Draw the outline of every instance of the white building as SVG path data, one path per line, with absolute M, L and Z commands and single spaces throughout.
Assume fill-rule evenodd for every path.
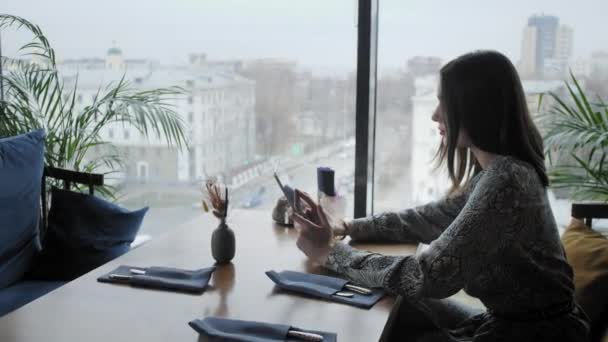
M 574 36 L 573 29 L 566 25 L 560 25 L 557 30 L 556 35 L 554 57 L 545 59 L 543 74 L 545 78 L 552 79 L 562 79 L 568 76 L 572 60 Z
M 190 65 L 162 67 L 148 61 L 123 59 L 119 49 L 111 48 L 106 59 L 92 59 L 63 62 L 60 67 L 68 88 L 77 78 L 78 88 L 77 105 L 82 107 L 92 102 L 99 89 L 111 82 L 118 82 L 124 75 L 135 89 L 148 89 L 178 86 L 186 90 L 187 95 L 174 98 L 170 103 L 186 125 L 188 148 L 180 151 L 173 147 L 168 147 L 164 139 L 153 134 L 147 138 L 132 126 L 115 123 L 107 125 L 101 131 L 102 138 L 116 146 L 117 152 L 124 157 L 126 164 L 119 176 L 123 181 L 173 182 L 196 181 L 211 175 L 220 175 L 227 179 L 254 160 L 255 146 L 255 82 L 244 78 L 224 63 L 209 62 L 202 58 L 192 59 Z
M 595 79 L 608 80 L 608 52 L 604 51 L 597 51 L 592 54 L 590 61 L 590 72 Z
M 522 84 L 524 91 L 529 112 L 533 120 L 537 123 L 537 126 L 543 133 L 544 129 L 541 125 L 541 114 L 547 113 L 551 107 L 556 104 L 549 94 L 549 93 L 562 94 L 565 89 L 564 81 L 558 80 L 524 80 Z
M 580 79 L 581 78 L 589 77 L 591 74 L 591 64 L 589 59 L 583 58 L 578 58 L 571 63 L 570 67 L 575 76 Z
M 568 61 L 572 57 L 573 53 L 574 37 L 574 33 L 573 29 L 569 26 L 565 25 L 560 25 L 557 31 L 556 37 L 555 48 L 555 53 L 554 58 L 560 59 Z
M 419 77 L 433 74 L 437 74 L 441 67 L 442 63 L 441 58 L 432 56 L 416 56 L 409 59 L 406 64 L 406 69 L 409 73 L 415 77 Z
M 412 132 L 411 147 L 412 151 L 411 168 L 411 182 L 412 190 L 411 197 L 413 205 L 421 205 L 440 198 L 446 194 L 450 187 L 450 183 L 446 170 L 440 169 L 435 171 L 435 166 L 434 157 L 438 150 L 441 139 L 436 122 L 432 121 L 431 117 L 438 104 L 437 96 L 438 78 L 435 74 L 434 75 L 416 78 L 415 83 L 416 92 L 412 99 L 413 103 L 412 120 Z
M 527 26 L 523 29 L 521 48 L 521 56 L 518 65 L 519 72 L 523 78 L 531 78 L 535 76 L 536 72 L 536 34 L 537 32 L 535 27 Z
M 530 17 L 528 24 L 523 30 L 520 57 L 518 64 L 518 71 L 523 79 L 535 79 L 540 77 L 551 79 L 560 79 L 567 75 L 573 52 L 574 38 L 574 31 L 570 26 L 564 25 L 559 25 L 559 20 L 557 17 L 541 15 Z

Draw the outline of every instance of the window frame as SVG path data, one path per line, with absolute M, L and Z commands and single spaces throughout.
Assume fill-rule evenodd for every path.
M 356 94 L 355 155 L 354 218 L 364 217 L 374 212 L 374 170 L 375 148 L 376 110 L 377 58 L 378 11 L 379 0 L 358 0 L 357 47 Z

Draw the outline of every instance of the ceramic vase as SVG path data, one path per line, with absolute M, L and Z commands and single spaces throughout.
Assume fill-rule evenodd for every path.
M 233 230 L 229 228 L 224 220 L 222 220 L 219 225 L 212 234 L 211 243 L 212 256 L 218 264 L 224 264 L 230 262 L 233 258 L 235 254 L 235 236 Z

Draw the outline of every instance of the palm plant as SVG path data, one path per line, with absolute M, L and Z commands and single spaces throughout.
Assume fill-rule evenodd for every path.
M 571 82 L 565 82 L 569 97 L 563 98 L 554 93 L 548 93 L 553 104 L 548 111 L 542 114 L 541 119 L 542 127 L 545 131 L 544 137 L 546 152 L 553 167 L 550 173 L 551 182 L 554 188 L 571 190 L 574 198 L 578 200 L 591 200 L 608 202 L 608 172 L 606 161 L 608 150 L 608 105 L 600 98 L 593 102 L 582 88 L 575 76 L 571 73 Z
M 173 145 L 179 148 L 185 145 L 185 128 L 183 122 L 170 103 L 173 98 L 183 95 L 184 91 L 178 87 L 144 90 L 134 89 L 124 76 L 118 81 L 99 88 L 91 104 L 77 108 L 78 81 L 72 86 L 65 86 L 56 66 L 55 52 L 40 27 L 23 18 L 11 15 L 0 14 L 0 31 L 7 28 L 25 29 L 34 35 L 33 40 L 19 49 L 24 55 L 33 59 L 22 59 L 2 57 L 0 67 L 4 70 L 0 75 L 0 83 L 4 92 L 0 100 L 0 137 L 11 136 L 28 132 L 35 129 L 44 128 L 47 134 L 45 159 L 46 165 L 84 172 L 98 172 L 104 169 L 104 174 L 115 172 L 123 165 L 123 160 L 111 143 L 102 139 L 100 133 L 103 127 L 117 123 L 134 127 L 146 137 L 153 135 L 163 138 L 168 145 Z M 107 187 L 100 191 L 106 195 L 114 196 L 115 188 Z M 99 154 L 88 153 L 96 146 L 104 146 Z

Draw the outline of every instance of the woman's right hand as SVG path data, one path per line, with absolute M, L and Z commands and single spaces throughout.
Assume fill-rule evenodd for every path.
M 322 208 L 315 203 L 309 196 L 300 192 L 296 188 L 295 195 L 296 207 L 300 208 L 293 215 L 294 225 L 299 233 L 296 243 L 297 247 L 311 260 L 319 264 L 323 265 L 326 261 L 333 245 L 334 238 L 332 229 L 327 216 Z M 308 206 L 305 209 L 298 201 L 301 200 Z
M 300 208 L 300 215 L 308 220 L 317 224 L 319 224 L 322 222 L 318 216 L 318 211 L 311 208 L 311 204 L 318 208 L 318 206 L 311 197 L 308 193 L 302 192 L 296 189 L 299 194 L 299 199 L 305 199 L 297 204 Z M 329 214 L 325 213 L 326 218 L 327 218 L 332 229 L 333 237 L 336 238 L 342 238 L 348 235 L 348 231 L 350 231 L 350 222 L 342 219 L 337 220 L 332 217 Z M 293 209 L 290 208 L 289 215 L 293 217 Z

